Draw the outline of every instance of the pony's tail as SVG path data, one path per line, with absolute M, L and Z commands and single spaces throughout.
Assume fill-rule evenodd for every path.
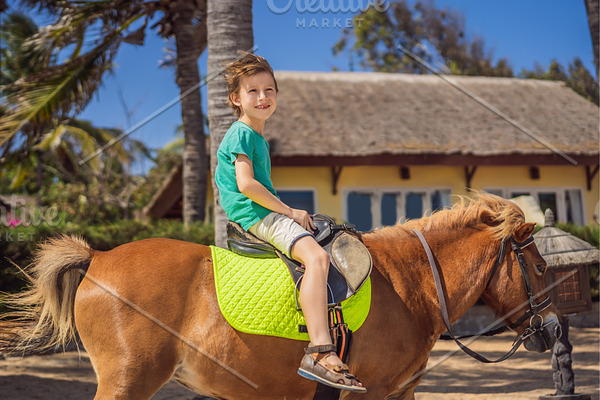
M 7 295 L 4 300 L 5 304 L 16 311 L 3 315 L 0 319 L 0 354 L 13 352 L 28 353 L 46 351 L 60 346 L 64 348 L 77 337 L 74 321 L 74 299 L 82 274 L 81 270 L 87 271 L 95 251 L 80 237 L 63 235 L 49 240 L 39 246 L 33 262 L 24 272 L 30 283 L 29 288 L 22 293 Z

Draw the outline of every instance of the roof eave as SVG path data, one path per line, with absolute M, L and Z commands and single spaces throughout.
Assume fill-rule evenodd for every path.
M 569 160 L 557 154 L 518 154 L 484 155 L 446 154 L 432 153 L 422 153 L 418 154 L 373 154 L 357 156 L 311 155 L 271 155 L 272 166 L 361 166 L 368 165 L 372 166 L 427 165 L 462 166 L 540 166 L 573 165 Z M 593 155 L 568 155 L 577 162 L 577 166 L 590 166 L 599 165 L 599 154 Z

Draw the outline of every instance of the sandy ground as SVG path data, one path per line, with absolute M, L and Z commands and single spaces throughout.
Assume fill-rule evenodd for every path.
M 479 363 L 459 351 L 453 342 L 439 341 L 432 353 L 427 372 L 417 391 L 416 400 L 440 399 L 449 400 L 476 399 L 485 400 L 494 399 L 537 400 L 539 396 L 554 393 L 550 353 L 534 354 L 521 349 L 509 360 L 493 365 Z M 92 399 L 95 392 L 96 382 L 87 354 L 71 352 L 61 354 L 0 360 L 0 399 L 21 400 L 43 399 L 47 400 Z M 593 400 L 599 400 L 600 374 L 599 362 L 600 328 L 570 328 L 570 340 L 573 345 L 573 364 L 577 392 L 590 394 Z M 500 358 L 511 346 L 513 335 L 505 334 L 491 338 L 485 338 L 472 344 L 473 349 L 484 352 L 488 358 Z M 154 396 L 154 400 L 192 400 L 198 397 L 175 382 L 169 382 Z

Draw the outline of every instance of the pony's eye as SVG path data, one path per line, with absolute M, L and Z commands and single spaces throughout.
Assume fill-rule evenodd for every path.
M 543 275 L 547 268 L 547 266 L 544 262 L 544 264 L 536 264 L 534 269 L 537 274 L 541 276 L 542 275 Z

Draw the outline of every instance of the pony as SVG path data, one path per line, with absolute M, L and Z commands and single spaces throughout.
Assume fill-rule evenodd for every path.
M 97 376 L 98 386 L 94 399 L 149 399 L 171 378 L 199 394 L 219 399 L 312 399 L 317 385 L 296 373 L 306 342 L 267 336 L 245 334 L 233 329 L 222 316 L 216 297 L 210 247 L 168 239 L 149 239 L 125 244 L 105 252 L 92 249 L 84 240 L 73 236 L 59 236 L 41 244 L 33 263 L 27 270 L 30 288 L 6 300 L 18 310 L 4 317 L 0 329 L 0 353 L 41 351 L 67 344 L 79 335 Z M 362 327 L 355 332 L 349 358 L 351 373 L 358 377 L 369 391 L 364 394 L 341 392 L 342 399 L 413 399 L 433 346 L 446 328 L 443 322 L 436 288 L 426 253 L 412 229 L 419 230 L 427 240 L 437 261 L 450 321 L 454 322 L 480 298 L 521 335 L 529 328 L 527 322 L 537 318 L 547 322 L 536 332 L 522 337 L 528 350 L 542 352 L 552 347 L 557 336 L 558 319 L 549 307 L 526 319 L 528 294 L 516 254 L 506 239 L 511 238 L 515 244 L 524 243 L 532 234 L 535 224 L 525 222 L 524 213 L 514 203 L 490 194 L 480 193 L 471 198 L 462 198 L 451 208 L 427 216 L 360 235 L 372 256 L 373 266 L 371 277 L 372 296 L 370 312 Z M 547 297 L 543 275 L 547 265 L 532 242 L 520 249 L 533 293 L 536 297 Z

